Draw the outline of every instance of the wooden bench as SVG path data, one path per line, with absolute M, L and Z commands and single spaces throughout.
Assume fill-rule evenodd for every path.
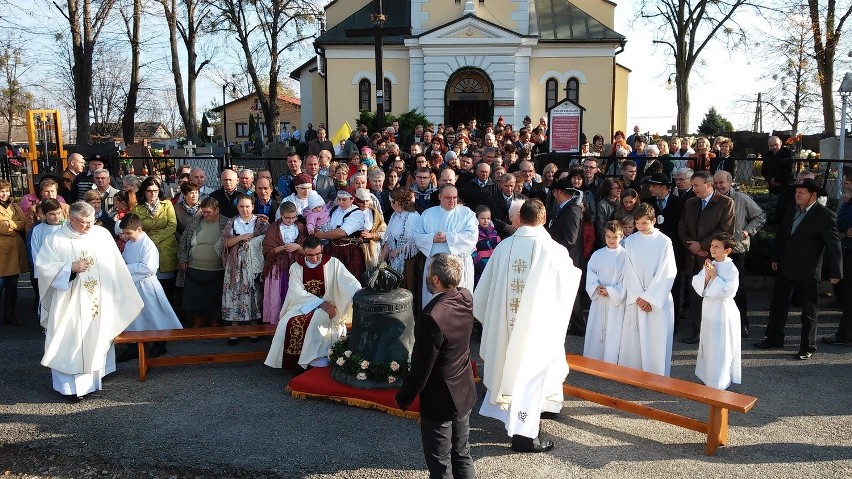
M 747 414 L 754 406 L 758 398 L 738 393 L 711 388 L 705 385 L 659 375 L 569 353 L 566 358 L 572 372 L 578 372 L 653 391 L 690 400 L 709 405 L 709 419 L 704 422 L 688 417 L 567 384 L 563 386 L 564 393 L 567 395 L 696 431 L 707 435 L 705 454 L 709 456 L 714 455 L 718 447 L 726 444 L 728 427 L 728 410 Z
M 145 381 L 149 367 L 162 366 L 263 360 L 267 357 L 268 351 L 214 353 L 197 355 L 171 356 L 165 356 L 154 358 L 148 358 L 145 344 L 153 342 L 169 342 L 204 339 L 227 339 L 233 337 L 251 337 L 274 336 L 277 325 L 269 324 L 257 325 L 212 327 L 143 331 L 125 331 L 115 339 L 114 344 L 138 343 L 139 381 Z

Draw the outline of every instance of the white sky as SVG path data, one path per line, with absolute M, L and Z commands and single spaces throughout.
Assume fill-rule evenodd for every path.
M 664 49 L 653 44 L 649 28 L 639 21 L 631 23 L 627 21 L 636 17 L 636 4 L 641 0 L 624 0 L 616 7 L 616 29 L 628 38 L 625 50 L 617 56 L 617 61 L 631 70 L 629 83 L 627 124 L 619 126 L 628 131 L 638 124 L 642 130 L 664 134 L 676 121 L 675 91 L 665 89 L 665 83 L 673 69 Z M 695 131 L 709 108 L 713 106 L 738 129 L 751 129 L 755 112 L 753 104 L 746 104 L 744 100 L 754 101 L 758 92 L 767 88 L 759 78 L 766 67 L 762 57 L 750 65 L 746 53 L 739 51 L 728 52 L 722 45 L 711 44 L 701 58 L 707 63 L 695 68 L 690 79 L 691 103 L 690 130 Z M 50 75 L 50 63 L 53 63 L 52 32 L 57 30 L 67 32 L 67 24 L 48 0 L 36 0 L 32 3 L 17 3 L 24 0 L 10 0 L 20 25 L 30 32 L 26 39 L 29 58 L 40 64 L 36 69 Z M 209 108 L 213 100 L 220 104 L 222 99 L 221 79 L 216 70 L 232 72 L 238 69 L 234 66 L 228 67 L 229 59 L 236 59 L 235 41 L 216 40 L 221 44 L 215 45 L 214 68 L 207 67 L 198 85 L 198 104 L 200 111 Z M 156 33 L 153 20 L 149 15 L 145 31 L 156 40 L 146 47 L 146 58 L 156 70 L 148 70 L 145 74 L 156 79 L 147 84 L 161 91 L 171 88 L 173 81 L 168 69 L 168 35 Z M 842 72 L 849 67 L 848 48 L 838 51 L 837 75 L 842 78 Z M 764 131 L 785 127 L 779 124 L 773 124 L 764 113 Z M 162 15 L 159 5 L 152 5 L 156 21 L 161 21 Z M 115 12 L 112 22 L 120 22 L 120 16 Z M 306 57 L 294 62 L 298 66 Z M 760 30 L 755 26 L 754 31 L 757 36 Z M 35 38 L 31 32 L 41 32 Z M 129 47 L 123 54 L 129 57 Z

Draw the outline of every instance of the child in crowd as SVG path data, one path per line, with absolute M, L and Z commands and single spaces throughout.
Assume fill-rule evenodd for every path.
M 670 375 L 674 319 L 674 309 L 671 291 L 677 272 L 677 265 L 671 240 L 655 227 L 656 215 L 654 208 L 646 203 L 639 203 L 634 212 L 634 219 L 637 232 L 624 241 L 625 252 L 624 285 L 626 293 L 624 322 L 618 364 L 652 373 L 666 376 Z
M 308 199 L 308 207 L 303 211 L 303 215 L 306 221 L 306 227 L 309 235 L 313 235 L 316 230 L 324 231 L 323 227 L 327 225 L 330 220 L 330 207 L 326 204 L 321 196 L 317 195 L 310 195 Z
M 707 386 L 723 390 L 728 388 L 732 383 L 741 384 L 741 347 L 740 314 L 734 299 L 739 285 L 739 273 L 729 256 L 735 244 L 732 236 L 726 233 L 720 233 L 713 236 L 710 247 L 710 258 L 706 259 L 702 270 L 693 277 L 692 286 L 699 295 L 703 297 L 699 348 L 695 373 Z
M 126 331 L 138 331 L 176 329 L 181 329 L 182 327 L 157 277 L 157 272 L 160 262 L 160 256 L 155 244 L 142 229 L 142 219 L 134 214 L 127 214 L 119 223 L 122 238 L 126 243 L 122 255 L 137 289 L 142 298 L 144 306 L 138 317 L 127 327 Z M 138 357 L 137 344 L 128 344 L 127 348 L 115 361 L 122 362 Z M 166 342 L 154 342 L 149 353 L 150 357 L 157 357 L 166 353 Z
M 262 250 L 265 262 L 262 274 L 264 291 L 263 296 L 263 309 L 262 318 L 264 323 L 278 324 L 282 305 L 289 288 L 289 270 L 292 264 L 296 262 L 297 256 L 303 253 L 301 245 L 307 236 L 305 227 L 297 219 L 297 209 L 294 203 L 285 200 L 279 207 L 279 217 L 268 229 L 262 243 Z M 303 213 L 312 213 L 310 206 L 313 195 L 309 198 L 309 208 L 305 209 Z
M 588 316 L 583 354 L 584 356 L 613 363 L 618 362 L 625 307 L 625 291 L 623 281 L 625 250 L 620 244 L 623 237 L 621 223 L 617 221 L 608 221 L 605 226 L 606 247 L 599 249 L 592 254 L 587 265 L 586 290 L 592 301 Z
M 632 215 L 628 214 L 620 219 L 620 221 L 622 228 L 622 234 L 621 245 L 624 246 L 624 243 L 629 236 L 635 232 L 635 221 Z
M 482 205 L 477 207 L 475 211 L 479 226 L 479 232 L 478 241 L 476 244 L 476 250 L 473 255 L 475 278 L 475 284 L 477 284 L 486 265 L 494 250 L 501 240 L 495 229 L 493 222 L 491 220 L 491 211 L 487 206 Z
M 56 199 L 44 199 L 38 206 L 42 220 L 33 227 L 29 234 L 30 249 L 31 255 L 31 263 L 34 262 L 46 237 L 52 234 L 61 227 L 65 219 L 61 205 Z M 38 280 L 37 271 L 33 267 L 31 275 L 33 287 L 36 296 L 39 296 Z M 37 314 L 40 318 L 41 308 L 37 308 Z M 37 304 L 41 298 L 37 298 Z

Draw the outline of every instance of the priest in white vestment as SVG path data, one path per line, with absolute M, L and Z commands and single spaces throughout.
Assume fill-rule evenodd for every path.
M 112 341 L 138 316 L 143 303 L 111 234 L 101 227 L 94 225 L 94 209 L 86 202 L 77 202 L 70 207 L 69 221 L 54 234 L 46 238 L 35 261 L 42 301 L 41 325 L 46 329 L 45 352 L 40 364 L 52 368 L 53 388 L 64 395 L 78 398 L 102 388 L 102 378 L 115 370 L 115 357 Z
M 624 281 L 626 293 L 624 318 L 618 364 L 665 376 L 670 376 L 671 357 L 674 328 L 674 311 L 671 289 L 677 273 L 676 262 L 671 241 L 668 237 L 654 227 L 656 216 L 652 206 L 642 203 L 634 211 L 635 224 L 637 232 L 627 237 L 624 243 L 625 252 Z
M 540 416 L 556 415 L 561 409 L 563 398 L 563 383 L 568 373 L 564 342 L 569 320 L 569 314 L 552 314 L 557 311 L 571 311 L 581 280 L 581 271 L 575 267 L 566 249 L 552 239 L 544 227 L 547 211 L 542 203 L 536 199 L 526 201 L 520 208 L 521 225 L 513 235 L 498 245 L 487 265 L 474 292 L 474 317 L 484 325 L 480 353 L 484 363 L 483 384 L 488 388 L 479 414 L 503 421 L 507 431 L 512 438 L 512 449 L 522 452 L 541 452 L 553 447 L 553 442 L 538 440 Z M 519 224 L 510 209 L 510 217 L 515 227 Z
M 361 289 L 360 283 L 337 258 L 323 254 L 320 240 L 312 236 L 306 238 L 302 246 L 305 254 L 290 266 L 288 291 L 281 309 L 280 318 L 265 364 L 273 368 L 292 367 L 297 364 L 303 368 L 328 366 L 328 351 L 337 340 L 346 335 L 346 323 L 351 323 L 353 295 Z
M 444 252 L 457 256 L 463 263 L 463 274 L 459 287 L 474 290 L 474 270 L 472 254 L 475 250 L 479 232 L 475 213 L 466 206 L 458 205 L 458 190 L 452 184 L 446 184 L 439 187 L 438 194 L 440 205 L 429 208 L 422 213 L 420 219 L 415 228 L 414 236 L 417 247 L 427 258 L 423 273 L 422 302 L 424 308 L 434 296 L 426 288 L 426 274 L 431 257 L 438 253 Z

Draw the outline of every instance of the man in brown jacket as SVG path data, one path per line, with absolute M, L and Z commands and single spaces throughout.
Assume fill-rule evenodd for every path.
M 709 256 L 710 243 L 713 236 L 718 233 L 733 234 L 734 224 L 734 203 L 730 198 L 714 191 L 712 177 L 708 171 L 699 171 L 692 176 L 691 183 L 695 197 L 686 201 L 678 228 L 679 236 L 686 249 L 683 270 L 693 275 L 699 271 Z M 684 339 L 683 343 L 694 344 L 699 342 L 702 302 L 702 298 L 687 285 L 690 308 L 690 319 L 693 335 Z

